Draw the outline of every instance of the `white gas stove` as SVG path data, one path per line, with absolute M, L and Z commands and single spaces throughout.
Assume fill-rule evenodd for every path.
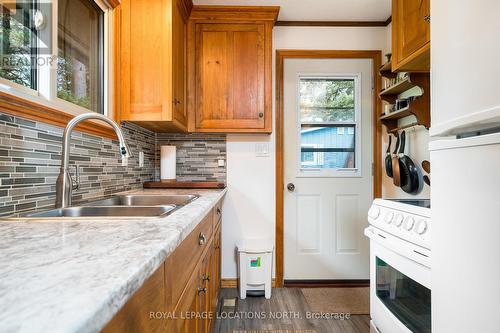
M 375 199 L 368 213 L 368 220 L 371 225 L 390 234 L 417 245 L 430 249 L 430 236 L 431 232 L 430 213 L 430 200 L 425 199 L 419 200 L 397 200 Z
M 375 199 L 368 213 L 368 219 L 370 226 L 365 229 L 365 235 L 370 238 L 370 299 L 371 331 L 387 333 L 431 333 L 431 252 L 430 239 L 432 228 L 430 216 L 430 200 L 393 200 Z

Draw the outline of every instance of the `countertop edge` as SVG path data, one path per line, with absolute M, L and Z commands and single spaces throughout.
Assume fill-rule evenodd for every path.
M 147 263 L 137 269 L 137 273 L 131 278 L 133 279 L 116 291 L 116 294 L 124 296 L 122 297 L 111 296 L 111 302 L 107 301 L 102 304 L 101 309 L 98 309 L 95 314 L 84 323 L 82 328 L 76 330 L 79 332 L 100 332 L 113 318 L 119 311 L 132 297 L 142 286 L 147 279 L 153 275 L 160 266 L 177 248 L 215 206 L 227 193 L 227 188 L 220 190 L 218 197 L 200 214 L 196 217 L 190 225 L 190 228 L 180 231 L 173 246 L 167 246 L 150 259 Z M 118 302 L 112 300 L 119 300 Z

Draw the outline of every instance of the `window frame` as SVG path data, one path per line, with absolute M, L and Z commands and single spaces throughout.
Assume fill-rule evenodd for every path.
M 296 121 L 297 149 L 296 178 L 362 178 L 362 138 L 361 127 L 362 123 L 361 100 L 362 89 L 361 85 L 362 81 L 362 77 L 361 73 L 298 73 L 296 79 Z M 311 79 L 354 80 L 354 121 L 320 122 L 301 122 L 300 103 L 301 98 L 300 93 L 300 83 L 301 79 Z M 355 168 L 301 168 L 301 158 L 302 148 L 301 133 L 302 125 L 314 127 L 354 126 L 355 130 L 354 137 L 355 143 L 354 148 Z
M 2 92 L 42 106 L 51 109 L 57 110 L 70 116 L 74 116 L 94 111 L 61 99 L 57 97 L 57 61 L 53 61 L 52 66 L 47 65 L 43 66 L 37 66 L 37 90 L 32 89 L 0 77 L 0 92 Z M 113 14 L 113 8 L 102 0 L 88 0 L 94 2 L 103 12 L 103 20 L 102 25 L 103 35 L 102 44 L 103 61 L 102 65 L 103 73 L 102 91 L 103 97 L 103 114 L 110 117 L 113 113 L 114 102 L 111 97 L 113 94 L 113 56 L 114 52 L 113 47 L 114 19 Z M 52 41 L 52 50 L 50 55 L 46 55 L 47 57 L 57 57 L 58 51 L 58 0 L 38 0 L 39 3 L 51 3 L 52 16 L 51 28 L 50 32 Z

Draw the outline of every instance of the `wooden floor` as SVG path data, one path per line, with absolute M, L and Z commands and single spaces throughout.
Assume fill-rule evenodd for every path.
M 267 300 L 263 297 L 248 297 L 244 300 L 237 299 L 236 308 L 220 308 L 218 316 L 215 325 L 214 333 L 230 333 L 234 330 L 270 330 L 313 329 L 320 333 L 369 333 L 369 315 L 354 315 L 347 319 L 342 320 L 338 319 L 311 319 L 305 318 L 310 309 L 302 293 L 300 288 L 282 288 L 280 289 L 273 289 L 272 299 Z M 238 294 L 236 289 L 221 289 L 221 298 L 237 298 Z M 283 318 L 287 313 L 289 318 Z M 261 315 L 259 319 L 254 317 Z M 274 318 L 270 317 L 274 314 Z

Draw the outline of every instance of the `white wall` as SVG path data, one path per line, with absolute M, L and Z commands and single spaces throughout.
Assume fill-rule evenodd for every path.
M 274 132 L 270 135 L 228 135 L 227 144 L 227 172 L 228 192 L 224 205 L 224 220 L 222 234 L 222 249 L 223 253 L 222 272 L 222 278 L 235 278 L 237 274 L 235 251 L 235 246 L 237 239 L 246 236 L 260 236 L 271 237 L 274 241 L 275 217 L 275 156 L 274 152 L 275 138 Z M 387 43 L 387 27 L 361 28 L 296 27 L 275 27 L 273 35 L 273 78 L 275 78 L 274 55 L 276 49 L 312 49 L 335 50 L 382 50 L 385 55 L 389 43 Z M 254 144 L 263 142 L 268 143 L 270 154 L 266 157 L 256 157 Z M 275 85 L 273 80 L 273 97 Z

